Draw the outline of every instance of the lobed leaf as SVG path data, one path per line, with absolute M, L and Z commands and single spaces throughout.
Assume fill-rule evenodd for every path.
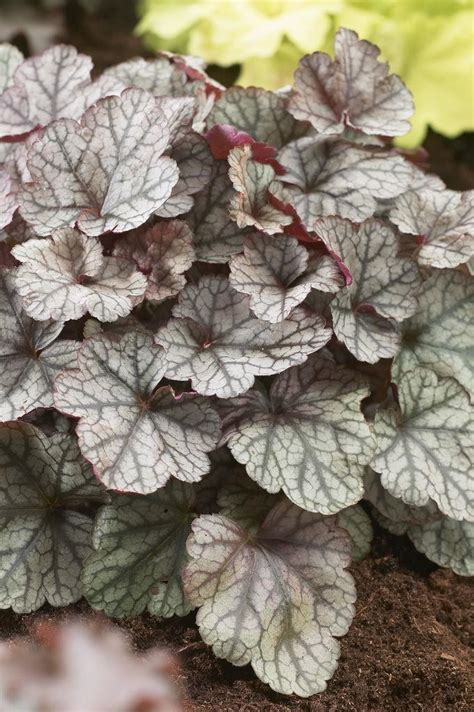
M 115 257 L 104 257 L 99 240 L 85 236 L 76 230 L 67 229 L 56 232 L 50 239 L 31 239 L 13 249 L 12 254 L 21 264 L 15 275 L 15 286 L 26 312 L 36 320 L 55 319 L 63 321 L 79 318 L 88 312 L 101 321 L 113 321 L 118 318 L 127 316 L 135 305 L 143 298 L 146 286 L 146 278 L 134 269 L 134 265 L 126 260 Z
M 361 401 L 369 395 L 368 387 L 355 373 L 336 365 L 330 355 L 324 352 L 276 377 L 267 393 L 260 389 L 254 389 L 239 397 L 219 404 L 225 439 L 235 459 L 245 465 L 249 476 L 271 494 L 282 490 L 291 501 L 306 510 L 323 514 L 333 514 L 359 501 L 364 494 L 363 477 L 365 467 L 373 456 L 375 441 L 361 411 Z
M 309 121 L 320 134 L 341 134 L 348 127 L 370 135 L 397 136 L 407 133 L 410 129 L 409 119 L 414 111 L 413 96 L 398 76 L 388 74 L 388 65 L 377 60 L 381 50 L 373 44 L 359 38 L 356 32 L 341 27 L 335 35 L 335 58 L 334 62 L 325 52 L 316 52 L 302 58 L 295 73 L 295 88 L 289 103 L 289 110 L 295 118 Z
M 56 379 L 55 405 L 61 412 L 80 418 L 77 430 L 81 452 L 92 463 L 99 478 L 110 489 L 141 494 L 151 493 L 164 486 L 171 476 L 183 481 L 196 482 L 210 469 L 207 453 L 216 447 L 220 435 L 219 418 L 206 400 L 192 393 L 184 393 L 177 397 L 170 386 L 157 387 L 167 368 L 162 349 L 155 345 L 151 335 L 142 331 L 129 331 L 119 338 L 113 335 L 101 334 L 86 341 L 78 353 L 78 369 L 66 371 Z
M 162 155 L 169 143 L 170 134 L 163 116 L 151 95 L 139 89 L 127 89 L 120 96 L 108 97 L 86 111 L 79 124 L 70 120 L 60 120 L 49 125 L 36 140 L 30 142 L 28 157 L 28 165 L 33 181 L 23 186 L 19 199 L 21 214 L 36 230 L 39 235 L 47 235 L 59 228 L 77 225 L 82 232 L 93 236 L 108 231 L 122 232 L 140 225 L 168 199 L 180 176 L 175 161 Z
M 271 510 L 257 533 L 252 535 L 231 519 L 220 515 L 202 516 L 192 523 L 193 532 L 188 541 L 188 551 L 191 559 L 185 568 L 183 576 L 185 591 L 191 602 L 200 607 L 197 620 L 203 640 L 213 647 L 215 654 L 241 666 L 250 662 L 257 675 L 275 690 L 287 694 L 294 692 L 305 697 L 324 689 L 337 664 L 340 649 L 333 636 L 343 635 L 347 631 L 354 612 L 355 589 L 352 577 L 344 571 L 350 560 L 350 543 L 345 532 L 337 527 L 334 520 L 305 512 L 288 502 L 281 502 Z
M 39 323 L 33 320 L 22 311 L 21 301 L 15 289 L 13 270 L 1 269 L 0 274 L 0 422 L 16 419 L 39 407 L 51 407 L 53 403 L 53 380 L 56 374 L 75 363 L 78 343 L 71 340 L 56 340 L 63 328 L 64 322 L 50 320 Z
M 251 387 L 256 375 L 272 375 L 303 361 L 311 354 L 324 346 L 332 334 L 325 326 L 322 318 L 302 310 L 293 313 L 291 318 L 277 324 L 271 324 L 259 320 L 252 316 L 248 297 L 233 290 L 225 277 L 217 276 L 202 277 L 197 285 L 188 284 L 180 295 L 178 303 L 173 310 L 173 316 L 168 325 L 158 331 L 156 339 L 165 349 L 168 366 L 166 372 L 167 377 L 179 380 L 191 379 L 194 389 L 203 395 L 216 395 L 220 397 L 231 397 L 244 392 Z
M 76 443 L 70 436 L 58 433 L 49 438 L 32 425 L 18 422 L 0 424 L 0 466 L 2 473 L 0 490 L 0 608 L 12 607 L 16 612 L 24 613 L 36 610 L 46 602 L 56 606 L 65 606 L 80 599 L 79 578 L 83 560 L 91 549 L 92 519 L 80 511 L 92 502 L 102 500 L 102 494 L 90 468 L 83 460 Z
M 336 292 L 346 283 L 335 261 L 329 256 L 309 251 L 292 236 L 270 236 L 256 233 L 245 237 L 243 254 L 235 256 L 229 262 L 231 272 L 229 279 L 231 286 L 237 291 L 249 295 L 251 309 L 258 318 L 274 323 L 286 319 L 294 308 L 303 302 L 313 288 L 326 292 Z

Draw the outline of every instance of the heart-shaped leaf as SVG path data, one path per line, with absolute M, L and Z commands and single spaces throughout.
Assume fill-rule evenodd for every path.
M 269 513 L 258 532 L 251 535 L 233 520 L 221 515 L 201 516 L 192 523 L 193 532 L 188 541 L 188 550 L 191 560 L 185 567 L 183 578 L 185 591 L 192 604 L 200 606 L 197 620 L 203 640 L 212 646 L 216 655 L 240 666 L 250 662 L 257 675 L 275 690 L 287 694 L 294 692 L 305 697 L 324 689 L 337 664 L 339 645 L 333 636 L 346 634 L 354 613 L 355 588 L 352 578 L 344 569 L 350 563 L 350 541 L 344 530 L 338 528 L 333 518 L 324 518 L 301 510 L 288 502 L 281 502 Z
M 152 336 L 146 332 L 135 331 L 126 333 L 120 338 L 105 334 L 94 337 L 85 342 L 78 354 L 78 369 L 66 371 L 56 379 L 55 405 L 61 411 L 80 418 L 77 430 L 81 452 L 93 465 L 98 476 L 108 488 L 121 491 L 148 494 L 164 486 L 171 476 L 184 481 L 193 482 L 200 480 L 210 467 L 208 453 L 216 447 L 220 435 L 219 418 L 205 399 L 190 393 L 184 393 L 177 398 L 169 386 L 156 389 L 167 367 L 162 349 L 154 344 Z
M 441 268 L 453 268 L 468 261 L 474 254 L 474 190 L 461 193 L 446 190 L 442 191 L 425 190 L 423 191 L 410 191 L 398 197 L 390 214 L 390 220 L 396 224 L 402 232 L 417 235 L 420 242 L 417 254 L 419 264 Z
M 61 370 L 75 364 L 78 343 L 70 340 L 55 340 L 64 327 L 63 322 L 47 321 L 40 323 L 34 321 L 22 311 L 21 301 L 15 290 L 13 270 L 1 269 L 0 274 L 0 421 L 6 421 L 18 418 L 39 407 L 51 407 L 53 403 L 53 379 Z
M 91 550 L 92 518 L 83 513 L 91 503 L 102 500 L 103 496 L 88 464 L 84 462 L 74 439 L 67 435 L 58 433 L 49 438 L 32 425 L 18 422 L 0 424 L 0 467 L 2 474 L 0 481 L 0 608 L 12 607 L 16 612 L 29 612 L 37 609 L 46 602 L 57 607 L 67 605 L 81 598 L 79 578 L 83 560 Z
M 398 382 L 404 374 L 419 365 L 430 367 L 442 376 L 453 376 L 467 389 L 474 394 L 474 323 L 472 316 L 474 309 L 474 280 L 468 276 L 456 271 L 435 271 L 424 283 L 418 295 L 418 308 L 416 314 L 402 324 L 402 347 L 393 364 L 392 375 L 393 379 Z
M 293 206 L 307 229 L 314 230 L 316 221 L 321 217 L 335 215 L 358 222 L 373 216 L 377 208 L 377 201 L 395 197 L 409 189 L 413 171 L 409 163 L 400 156 L 389 152 L 383 148 L 355 145 L 336 137 L 307 137 L 293 142 L 279 152 L 278 160 L 288 172 L 280 178 L 282 185 L 277 197 Z
M 309 121 L 319 133 L 340 134 L 348 126 L 369 135 L 399 136 L 407 133 L 410 128 L 409 119 L 414 111 L 412 95 L 398 76 L 388 74 L 388 65 L 379 61 L 380 48 L 359 38 L 356 32 L 340 27 L 335 36 L 335 58 L 333 62 L 327 53 L 317 52 L 306 56 L 301 60 L 295 73 L 295 90 L 289 104 L 289 110 L 296 118 Z
M 311 253 L 292 236 L 270 236 L 259 234 L 253 234 L 245 237 L 243 254 L 233 257 L 230 261 L 230 283 L 236 291 L 250 295 L 250 307 L 258 318 L 271 322 L 278 322 L 288 317 L 292 310 L 302 302 L 313 288 L 326 292 L 335 292 L 345 285 L 345 281 L 334 259 L 327 255 L 321 255 L 315 252 Z
M 369 387 L 354 373 L 336 365 L 328 353 L 320 353 L 302 365 L 291 369 L 275 378 L 268 393 L 256 388 L 237 398 L 221 403 L 219 409 L 223 418 L 224 437 L 235 459 L 245 465 L 248 474 L 269 492 L 277 492 L 282 489 L 288 498 L 303 509 L 324 514 L 333 514 L 360 500 L 364 492 L 363 479 L 364 469 L 372 457 L 374 449 L 373 437 L 361 411 L 361 401 L 369 395 Z
M 204 395 L 216 395 L 220 397 L 231 397 L 244 392 L 251 387 L 256 375 L 272 375 L 304 361 L 308 355 L 322 348 L 330 338 L 331 331 L 325 327 L 323 318 L 303 310 L 294 312 L 291 318 L 276 324 L 269 324 L 253 317 L 250 310 L 249 298 L 233 290 L 225 276 L 202 277 L 197 285 L 188 284 L 180 295 L 178 304 L 173 308 L 173 316 L 168 325 L 158 331 L 156 339 L 165 349 L 168 366 L 166 374 L 169 378 L 180 380 L 192 379 L 193 389 Z
M 127 316 L 143 296 L 146 288 L 146 279 L 129 261 L 115 257 L 104 257 L 99 240 L 85 236 L 76 230 L 66 229 L 58 232 L 50 239 L 33 239 L 15 247 L 12 252 L 15 258 L 22 263 L 15 276 L 16 289 L 22 300 L 23 307 L 30 316 L 37 320 L 56 319 L 64 321 L 79 318 L 88 312 L 101 321 L 110 321 Z
M 430 499 L 434 500 L 443 513 L 454 519 L 474 521 L 474 486 L 472 475 L 474 464 L 474 413 L 468 394 L 457 381 L 451 378 L 440 378 L 431 370 L 419 368 L 405 374 L 398 387 L 400 407 L 379 411 L 376 415 L 374 426 L 377 443 L 377 450 L 371 465 L 374 470 L 380 473 L 383 486 L 394 496 L 411 505 L 422 506 Z
M 145 298 L 160 301 L 175 296 L 184 288 L 186 281 L 184 274 L 191 267 L 195 257 L 193 246 L 193 235 L 188 225 L 184 221 L 174 220 L 159 223 L 132 233 L 118 240 L 114 249 L 114 255 L 134 261 L 147 278 Z
M 162 155 L 168 146 L 170 135 L 165 118 L 151 95 L 139 89 L 127 89 L 121 95 L 104 99 L 87 111 L 79 123 L 69 120 L 60 120 L 49 125 L 36 140 L 30 140 L 28 163 L 32 181 L 24 186 L 19 198 L 22 216 L 35 228 L 39 235 L 47 235 L 59 228 L 77 225 L 87 235 L 99 235 L 106 231 L 122 232 L 140 225 L 167 200 L 178 180 L 179 174 L 175 161 Z

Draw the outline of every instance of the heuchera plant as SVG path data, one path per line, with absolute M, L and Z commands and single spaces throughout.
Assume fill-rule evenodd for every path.
M 251 663 L 257 675 L 276 691 L 308 696 L 324 689 L 338 663 L 339 643 L 354 617 L 355 585 L 346 567 L 369 551 L 372 534 L 370 514 L 393 533 L 406 535 L 434 562 L 464 576 L 473 573 L 474 514 L 473 497 L 474 288 L 468 265 L 474 253 L 474 191 L 456 194 L 423 169 L 426 156 L 394 150 L 391 139 L 407 131 L 414 104 L 406 87 L 378 59 L 377 48 L 342 28 L 337 34 L 334 60 L 318 52 L 301 59 L 291 92 L 222 87 L 208 78 L 200 61 L 169 54 L 125 62 L 91 81 L 91 60 L 62 45 L 26 62 L 13 46 L 1 46 L 0 145 L 1 290 L 0 295 L 0 606 L 28 613 L 46 602 L 61 607 L 85 597 L 93 607 L 118 618 L 148 612 L 159 617 L 184 615 L 195 608 L 202 637 L 218 655 L 237 665 Z

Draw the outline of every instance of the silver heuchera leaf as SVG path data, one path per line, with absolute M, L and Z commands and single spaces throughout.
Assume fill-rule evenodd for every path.
M 111 77 L 123 83 L 124 87 L 136 87 L 147 91 L 156 96 L 183 96 L 187 80 L 186 74 L 166 58 L 160 57 L 150 61 L 140 58 L 135 58 L 106 69 L 103 75 Z
M 154 344 L 152 336 L 144 332 L 134 331 L 123 335 L 120 339 L 113 335 L 102 334 L 86 341 L 78 353 L 78 369 L 66 371 L 56 379 L 55 405 L 62 412 L 80 418 L 77 430 L 81 452 L 93 465 L 98 476 L 108 488 L 141 494 L 149 494 L 164 486 L 171 476 L 183 481 L 194 482 L 200 480 L 210 467 L 208 453 L 216 447 L 220 434 L 219 418 L 205 399 L 190 393 L 184 393 L 177 397 L 169 386 L 158 388 L 167 366 L 162 349 Z
M 336 292 L 346 283 L 335 261 L 328 255 L 312 254 L 292 236 L 269 236 L 261 234 L 253 234 L 245 237 L 243 254 L 235 256 L 230 260 L 230 284 L 237 291 L 249 295 L 251 309 L 258 318 L 274 323 L 286 319 L 295 307 L 302 303 L 313 288 L 326 292 Z
M 474 280 L 467 275 L 452 271 L 435 271 L 424 283 L 418 295 L 418 309 L 415 315 L 402 324 L 402 347 L 393 364 L 392 377 L 397 383 L 405 373 L 419 365 L 430 367 L 442 376 L 453 376 L 467 389 L 474 394 L 474 323 L 472 317 L 474 306 Z
M 58 45 L 46 50 L 43 54 L 26 60 L 16 68 L 11 85 L 0 96 L 0 136 L 13 136 L 20 137 L 38 127 L 45 126 L 55 119 L 73 117 L 76 97 L 89 85 L 92 60 L 88 57 L 79 53 L 73 46 Z
M 83 506 L 102 499 L 102 494 L 90 468 L 83 460 L 76 443 L 70 436 L 58 433 L 49 438 L 36 428 L 26 423 L 12 422 L 0 424 L 0 467 L 2 474 L 0 481 L 0 608 L 12 607 L 16 612 L 31 612 L 47 602 L 55 606 L 65 606 L 81 598 L 79 578 L 83 560 L 91 550 L 92 519 L 79 511 Z
M 59 228 L 77 225 L 86 235 L 99 235 L 106 231 L 122 232 L 140 225 L 167 200 L 179 178 L 177 165 L 171 158 L 161 156 L 169 144 L 169 131 L 163 116 L 151 95 L 138 89 L 127 89 L 121 96 L 104 99 L 85 113 L 80 124 L 70 120 L 60 120 L 49 125 L 36 140 L 31 138 L 28 154 L 28 165 L 33 181 L 24 186 L 19 199 L 22 216 L 35 228 L 39 235 L 47 235 Z
M 338 526 L 346 530 L 351 540 L 352 548 L 352 558 L 358 561 L 362 560 L 369 554 L 373 537 L 373 530 L 370 518 L 360 505 L 355 504 L 343 510 L 338 513 L 337 520 Z
M 229 165 L 229 175 L 235 191 L 229 206 L 229 214 L 240 228 L 252 227 L 270 234 L 283 232 L 284 227 L 291 224 L 293 218 L 285 214 L 270 204 L 268 194 L 271 189 L 275 176 L 275 170 L 269 165 L 252 160 L 252 152 L 250 144 L 241 147 L 237 147 L 230 151 L 228 159 Z
M 0 168 L 0 230 L 7 226 L 12 220 L 15 212 L 18 206 L 16 194 L 16 187 L 11 177 L 7 171 Z
M 196 195 L 194 201 L 194 206 L 187 218 L 194 235 L 194 243 L 197 259 L 209 262 L 225 263 L 230 256 L 241 251 L 246 232 L 237 226 L 229 214 L 229 204 L 233 194 L 232 184 L 228 176 L 228 165 L 226 161 L 216 161 L 214 165 L 211 179 L 207 186 Z
M 185 591 L 192 604 L 200 607 L 196 620 L 204 641 L 213 647 L 214 653 L 240 666 L 250 663 L 259 678 L 279 692 L 287 694 L 294 692 L 303 697 L 322 691 L 337 666 L 339 646 L 333 636 L 345 635 L 349 627 L 354 613 L 355 589 L 352 577 L 344 570 L 350 561 L 350 541 L 345 531 L 337 527 L 334 518 L 325 518 L 303 511 L 286 501 L 279 504 L 269 513 L 257 534 L 251 535 L 233 520 L 221 515 L 201 516 L 192 523 L 193 532 L 188 541 L 188 550 L 191 560 L 184 569 L 183 578 Z
M 401 157 L 382 148 L 358 146 L 335 137 L 307 137 L 293 142 L 279 152 L 278 160 L 288 172 L 280 178 L 282 185 L 277 197 L 293 206 L 307 229 L 313 230 L 316 222 L 320 217 L 335 215 L 359 222 L 374 215 L 378 200 L 396 197 L 409 189 L 413 171 L 410 164 Z
M 415 110 L 412 95 L 398 76 L 388 74 L 388 65 L 379 61 L 380 48 L 359 38 L 356 32 L 340 27 L 335 36 L 335 58 L 333 62 L 327 53 L 317 52 L 306 56 L 301 60 L 295 73 L 295 89 L 289 103 L 289 110 L 296 118 L 309 121 L 319 133 L 334 134 L 342 133 L 347 126 L 370 135 L 398 136 L 409 132 L 410 126 L 409 119 Z
M 367 220 L 359 227 L 338 218 L 327 218 L 317 223 L 317 234 L 343 262 L 352 276 L 352 283 L 336 295 L 331 303 L 334 333 L 360 361 L 375 363 L 381 358 L 391 358 L 398 351 L 400 340 L 399 331 L 396 323 L 412 315 L 417 307 L 416 294 L 422 282 L 417 265 L 412 259 L 398 257 L 398 236 L 393 228 L 375 219 Z
M 75 364 L 78 343 L 70 340 L 55 340 L 64 326 L 63 322 L 47 321 L 40 323 L 34 321 L 22 311 L 21 301 L 14 288 L 14 271 L 2 269 L 0 273 L 0 421 L 14 420 L 39 407 L 51 407 L 53 403 L 53 377 L 62 370 Z
M 336 365 L 329 354 L 321 353 L 299 366 L 291 369 L 275 378 L 268 394 L 256 388 L 237 398 L 221 403 L 219 408 L 223 421 L 224 438 L 236 460 L 245 465 L 249 476 L 268 492 L 275 493 L 282 489 L 288 498 L 303 509 L 324 514 L 333 514 L 359 501 L 364 494 L 363 477 L 365 467 L 372 458 L 375 444 L 369 427 L 361 411 L 361 401 L 370 394 L 368 387 L 355 373 Z
M 277 324 L 269 324 L 253 317 L 250 310 L 249 298 L 233 290 L 225 277 L 215 276 L 201 277 L 198 285 L 188 284 L 180 295 L 178 304 L 173 308 L 173 316 L 168 325 L 158 331 L 156 339 L 165 349 L 168 366 L 166 372 L 167 377 L 179 380 L 191 379 L 193 387 L 199 394 L 232 397 L 242 393 L 252 387 L 256 375 L 271 375 L 283 371 L 291 366 L 305 361 L 309 354 L 318 350 L 326 344 L 332 334 L 322 318 L 308 313 L 303 309 L 294 312 L 291 318 Z
M 246 132 L 259 142 L 266 143 L 279 149 L 291 141 L 304 135 L 308 129 L 307 124 L 303 124 L 296 121 L 287 110 L 285 98 L 277 93 L 254 87 L 232 87 L 224 92 L 221 98 L 216 101 L 207 119 L 207 124 L 209 128 L 217 124 L 226 124 Z
M 16 69 L 21 65 L 24 59 L 23 54 L 13 45 L 6 43 L 0 43 L 0 93 L 4 92 L 13 82 Z
M 447 190 L 441 191 L 410 191 L 398 197 L 390 214 L 390 220 L 396 224 L 402 232 L 418 235 L 420 241 L 417 257 L 420 264 L 440 268 L 453 268 L 468 261 L 474 254 L 474 191 L 459 193 Z
M 147 281 L 145 298 L 160 301 L 175 296 L 184 288 L 186 281 L 184 274 L 191 267 L 195 257 L 192 241 L 194 236 L 186 222 L 176 220 L 159 223 L 145 228 L 124 237 L 117 241 L 114 251 L 114 255 L 135 262 L 140 270 L 146 275 Z
M 377 441 L 377 450 L 371 465 L 373 469 L 381 474 L 382 485 L 394 496 L 411 505 L 423 506 L 432 498 L 444 514 L 454 519 L 474 521 L 474 483 L 472 477 L 474 462 L 474 412 L 468 394 L 457 381 L 451 378 L 440 378 L 431 370 L 419 368 L 405 374 L 398 387 L 400 409 L 393 408 L 380 411 L 376 414 L 374 428 Z
M 88 601 L 93 607 L 104 611 L 110 616 L 122 617 L 141 614 L 145 610 L 160 617 L 169 617 L 173 615 L 185 615 L 193 608 L 184 596 L 181 580 L 181 571 L 187 559 L 186 541 L 191 531 L 191 525 L 196 507 L 196 487 L 175 481 L 170 481 L 158 494 L 145 496 L 122 496 L 114 498 L 111 504 L 103 507 L 97 516 L 93 536 L 94 551 L 85 562 L 82 578 L 83 591 Z
M 37 320 L 55 319 L 65 321 L 79 318 L 88 312 L 101 321 L 113 321 L 118 318 L 127 316 L 135 305 L 142 299 L 146 288 L 146 279 L 129 261 L 115 257 L 104 257 L 99 240 L 85 236 L 76 230 L 66 229 L 57 232 L 52 238 L 31 240 L 15 247 L 11 252 L 21 264 L 15 275 L 15 286 L 27 314 Z

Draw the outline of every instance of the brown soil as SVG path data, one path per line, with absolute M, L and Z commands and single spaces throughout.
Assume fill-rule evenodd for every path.
M 137 647 L 165 646 L 178 655 L 181 666 L 178 681 L 189 711 L 211 710 L 218 712 L 276 712 L 284 710 L 311 712 L 429 712 L 468 712 L 474 708 L 474 691 L 472 657 L 472 583 L 445 570 L 438 569 L 415 551 L 407 540 L 378 532 L 371 557 L 352 566 L 358 589 L 357 615 L 349 633 L 341 641 L 342 653 L 338 670 L 324 693 L 309 700 L 280 696 L 256 679 L 250 667 L 236 668 L 216 658 L 201 641 L 192 616 L 182 620 L 158 621 L 147 615 L 123 621 L 118 624 L 128 631 Z M 62 611 L 51 611 L 19 616 L 7 611 L 0 612 L 0 634 L 3 638 L 28 633 L 34 621 L 45 615 L 58 619 L 69 613 L 87 612 L 87 606 L 83 603 Z

